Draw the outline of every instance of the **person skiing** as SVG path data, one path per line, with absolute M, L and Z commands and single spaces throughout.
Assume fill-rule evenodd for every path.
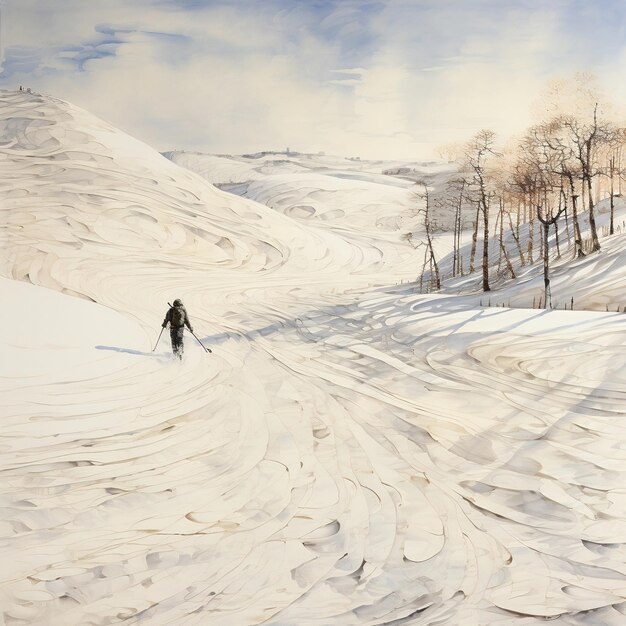
M 170 323 L 170 332 L 173 354 L 182 360 L 184 348 L 183 341 L 184 327 L 186 326 L 192 334 L 193 330 L 186 309 L 180 299 L 175 299 L 172 306 L 168 310 L 162 325 L 163 329 Z

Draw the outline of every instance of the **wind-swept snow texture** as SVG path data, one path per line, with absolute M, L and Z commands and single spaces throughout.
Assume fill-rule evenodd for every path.
M 519 624 L 616 625 L 626 624 L 626 499 L 622 485 L 625 463 L 626 317 L 615 313 L 479 309 L 475 297 L 421 296 L 390 285 L 414 275 L 421 255 L 402 239 L 399 223 L 411 190 L 402 182 L 377 180 L 373 173 L 350 179 L 313 171 L 314 187 L 306 191 L 284 171 L 264 187 L 272 206 L 226 193 L 95 118 L 63 102 L 25 93 L 2 93 L 0 101 L 0 264 L 1 434 L 0 613 L 3 625 L 78 626 L 113 624 L 179 626 L 435 625 L 474 626 Z M 197 333 L 215 352 L 208 356 L 187 334 L 185 361 L 171 359 L 166 336 L 152 352 L 168 300 L 184 299 Z M 360 209 L 370 196 L 370 208 L 358 217 L 341 182 L 351 180 Z M 316 210 L 308 218 L 293 210 L 305 198 Z

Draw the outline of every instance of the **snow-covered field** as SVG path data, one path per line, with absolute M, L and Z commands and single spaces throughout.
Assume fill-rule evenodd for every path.
M 161 625 L 165 626 L 488 625 L 620 625 L 626 623 L 626 490 L 621 484 L 626 463 L 626 317 L 621 313 L 480 308 L 480 295 L 420 295 L 399 282 L 416 278 L 423 255 L 404 240 L 412 183 L 378 173 L 367 165 L 319 157 L 306 171 L 298 159 L 258 167 L 221 157 L 196 159 L 195 174 L 66 102 L 24 93 L 0 94 L 0 294 L 0 357 L 2 517 L 0 523 L 0 622 L 6 626 Z M 604 253 L 558 270 L 579 303 L 590 290 L 594 303 L 610 292 L 614 303 L 624 283 L 623 238 L 608 239 Z M 166 335 L 152 352 L 169 299 L 183 298 L 198 336 L 214 350 L 210 356 L 187 334 L 185 360 L 172 360 Z M 208 180 L 247 186 L 242 198 L 213 187 Z M 530 289 L 523 276 L 503 299 Z

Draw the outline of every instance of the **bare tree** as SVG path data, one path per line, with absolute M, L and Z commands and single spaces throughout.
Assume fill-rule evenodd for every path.
M 540 188 L 548 187 L 553 188 L 559 187 L 560 193 L 567 193 L 572 202 L 572 219 L 574 234 L 575 258 L 585 257 L 580 226 L 577 200 L 580 196 L 578 192 L 578 182 L 581 178 L 582 171 L 573 146 L 568 139 L 567 132 L 562 119 L 556 118 L 546 123 L 532 127 L 527 133 L 522 143 L 522 151 L 525 155 L 522 159 L 524 166 L 526 189 L 532 189 L 535 197 Z M 564 215 L 567 217 L 567 198 L 563 197 Z
M 536 205 L 536 199 L 538 191 L 537 176 L 537 167 L 531 158 L 535 147 L 534 135 L 530 132 L 520 143 L 518 154 L 518 161 L 515 165 L 512 174 L 512 186 L 517 192 L 521 200 L 524 216 L 524 220 L 528 226 L 528 234 L 526 256 L 529 263 L 533 264 L 534 222 L 534 212 L 531 208 Z M 524 258 L 521 248 L 519 233 L 518 229 L 516 240 L 520 249 L 520 258 Z
M 498 208 L 494 231 L 498 233 L 498 272 L 500 273 L 503 261 L 511 278 L 515 278 L 516 276 L 505 239 L 505 214 L 508 218 L 508 222 L 514 241 L 517 235 L 512 223 L 511 213 L 518 205 L 518 197 L 514 188 L 511 184 L 511 172 L 515 164 L 515 144 L 505 146 L 497 161 L 498 168 L 491 175 L 491 182 L 494 193 L 492 199 L 497 200 Z M 520 256 L 520 262 L 523 257 L 523 252 Z
M 555 214 L 549 205 L 546 194 L 545 198 L 546 202 L 543 206 L 537 204 L 537 217 L 543 227 L 543 248 L 544 292 L 544 308 L 552 308 L 552 302 L 550 285 L 549 266 L 549 259 L 550 255 L 549 244 L 549 229 L 550 225 L 554 226 L 556 232 L 558 233 L 557 221 L 561 215 L 565 210 L 565 204 L 561 205 Z
M 501 265 L 502 257 L 505 260 L 508 272 L 510 273 L 511 278 L 517 278 L 507 249 L 504 240 L 504 222 L 505 204 L 502 195 L 499 200 L 499 211 L 497 221 L 499 221 L 499 247 L 500 251 L 499 262 L 499 266 Z
M 476 214 L 473 223 L 472 242 L 470 254 L 469 271 L 472 274 L 475 270 L 475 259 L 477 247 L 478 234 L 480 213 L 480 205 L 479 200 L 474 200 L 473 196 L 470 196 L 470 200 L 476 207 Z
M 615 231 L 614 225 L 615 199 L 615 183 L 616 177 L 620 182 L 624 172 L 623 167 L 621 162 L 622 158 L 622 152 L 626 139 L 626 129 L 614 127 L 612 131 L 608 132 L 605 140 L 607 150 L 606 159 L 607 160 L 605 174 L 609 181 L 610 217 L 609 234 L 613 235 Z
M 520 144 L 519 163 L 518 171 L 524 173 L 521 182 L 525 189 L 530 191 L 535 202 L 537 220 L 541 223 L 541 255 L 543 259 L 544 279 L 544 308 L 552 308 L 549 271 L 550 247 L 550 226 L 554 227 L 557 254 L 560 254 L 558 220 L 567 209 L 567 199 L 562 145 L 558 140 L 559 124 L 550 123 L 531 127 Z
M 432 201 L 428 186 L 423 182 L 423 191 L 417 194 L 417 197 L 423 200 L 423 206 L 416 211 L 417 214 L 422 216 L 424 229 L 426 237 L 426 241 L 420 243 L 414 247 L 419 248 L 422 244 L 426 247 L 420 283 L 422 286 L 426 265 L 430 264 L 431 283 L 437 291 L 441 288 L 441 280 L 439 267 L 434 250 L 433 241 L 433 234 L 435 229 L 435 225 L 432 218 Z M 420 292 L 422 288 L 420 285 Z
M 566 80 L 558 80 L 551 83 L 543 100 L 544 110 L 548 115 L 548 124 L 552 124 L 559 129 L 557 134 L 567 165 L 568 191 L 572 201 L 572 211 L 577 215 L 579 209 L 583 210 L 587 207 L 589 214 L 589 221 L 593 251 L 600 250 L 600 245 L 595 218 L 594 183 L 595 178 L 602 173 L 602 154 L 616 127 L 608 121 L 607 114 L 610 106 L 594 76 L 586 73 L 578 73 Z M 576 218 L 573 214 L 576 256 L 583 256 L 582 243 Z M 580 207 L 577 201 L 581 198 Z
M 454 211 L 453 240 L 453 256 L 452 277 L 462 274 L 460 251 L 461 245 L 462 221 L 462 212 L 467 182 L 463 176 L 451 179 L 447 184 L 446 189 L 446 197 L 448 200 L 448 208 Z
M 579 161 L 583 191 L 587 193 L 590 229 L 592 238 L 592 245 L 593 251 L 598 251 L 600 247 L 595 220 L 592 186 L 592 180 L 598 172 L 594 171 L 596 146 L 599 134 L 599 129 L 596 103 L 593 113 L 593 120 L 591 124 L 584 123 L 572 115 L 562 117 L 563 126 L 568 129 L 574 148 L 574 153 Z
M 483 217 L 483 246 L 482 269 L 482 287 L 485 292 L 490 291 L 489 278 L 489 234 L 490 203 L 493 195 L 489 187 L 487 166 L 489 157 L 497 154 L 494 149 L 495 141 L 495 133 L 490 130 L 483 130 L 478 133 L 466 144 L 465 151 L 466 163 L 472 174 L 471 186 L 477 207 L 477 216 L 472 247 L 475 253 L 478 225 L 478 219 L 481 212 Z

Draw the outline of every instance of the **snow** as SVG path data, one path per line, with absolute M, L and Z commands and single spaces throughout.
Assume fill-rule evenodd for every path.
M 118 343 L 146 348 L 146 338 L 136 323 L 117 312 L 99 306 L 94 303 L 69 297 L 50 290 L 40 289 L 26 283 L 12 281 L 2 278 L 0 282 L 0 289 L 4 306 L 0 308 L 0 340 L 4 348 L 3 359 L 0 363 L 0 381 L 10 380 L 13 385 L 19 380 L 27 378 L 31 381 L 43 378 L 46 382 L 62 382 L 69 371 L 96 377 L 107 374 L 111 367 L 116 367 L 110 354 L 103 350 L 112 350 L 106 344 L 114 345 Z M 102 343 L 99 353 L 94 353 L 93 348 L 98 342 Z M 58 370 L 59 356 L 64 367 Z
M 379 177 L 371 165 L 309 157 L 309 168 L 268 164 L 276 155 L 257 157 L 266 170 L 244 179 L 249 198 L 216 190 L 203 174 L 191 172 L 62 100 L 5 91 L 1 99 L 0 279 L 0 391 L 2 395 L 0 624 L 52 626 L 122 624 L 174 625 L 512 625 L 621 625 L 626 618 L 626 499 L 622 482 L 625 464 L 626 316 L 612 312 L 483 308 L 478 294 L 421 295 L 399 281 L 417 277 L 423 253 L 404 241 L 399 223 L 411 201 L 411 183 Z M 575 275 L 576 298 L 599 302 L 603 294 L 619 294 L 623 283 L 622 238 L 606 239 L 606 252 L 557 269 L 556 283 Z M 173 360 L 166 331 L 152 352 L 169 299 L 184 300 L 197 334 L 215 352 L 208 354 L 186 333 L 184 361 Z M 526 289 L 523 277 L 499 295 L 511 298 Z M 316 208 L 308 217 L 293 210 L 304 203 Z

